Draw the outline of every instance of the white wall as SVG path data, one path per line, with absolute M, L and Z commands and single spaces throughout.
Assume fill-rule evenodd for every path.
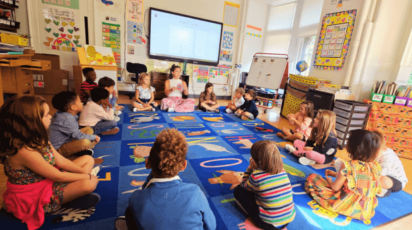
M 252 63 L 253 55 L 258 52 L 262 52 L 265 39 L 266 33 L 268 6 L 266 3 L 259 0 L 249 0 L 247 6 L 246 21 L 245 26 L 249 25 L 257 27 L 262 29 L 262 31 L 258 31 L 254 29 L 248 28 L 246 27 L 243 34 L 243 44 L 241 56 L 241 72 L 248 72 Z M 262 37 L 253 37 L 245 33 L 250 33 L 262 35 Z
M 350 65 L 352 61 L 355 61 L 358 48 L 357 44 L 359 44 L 361 38 L 361 34 L 363 30 L 363 26 L 365 19 L 362 20 L 362 14 L 364 13 L 362 10 L 362 6 L 365 0 L 353 0 L 343 1 L 343 7 L 338 8 L 336 4 L 332 5 L 330 0 L 324 0 L 323 6 L 319 22 L 318 24 L 317 35 L 320 33 L 321 28 L 323 19 L 326 14 L 331 13 L 350 10 L 357 9 L 357 13 L 356 18 L 354 31 L 346 60 L 343 67 L 341 71 L 335 70 L 327 70 L 312 68 L 309 74 L 311 76 L 323 79 L 331 80 L 333 84 L 343 84 Z M 311 65 L 313 65 L 313 61 L 315 57 L 313 54 Z M 315 44 L 316 47 L 318 43 L 318 35 Z
M 362 91 L 359 94 L 359 99 L 367 98 L 369 96 L 372 85 L 378 80 L 395 81 L 400 67 L 400 64 L 411 29 L 410 22 L 409 24 L 412 2 L 409 0 L 397 0 L 395 5 L 392 0 L 379 0 L 376 10 L 377 10 L 372 34 L 371 35 L 370 46 L 365 60 L 364 71 L 359 82 L 358 89 Z M 409 77 L 410 71 L 407 76 Z

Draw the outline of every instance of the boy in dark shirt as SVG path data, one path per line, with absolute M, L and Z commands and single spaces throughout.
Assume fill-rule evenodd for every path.
M 239 108 L 235 113 L 237 116 L 241 117 L 242 120 L 252 120 L 256 119 L 259 113 L 259 112 L 256 105 L 254 101 L 256 97 L 256 92 L 252 89 L 250 89 L 245 95 L 245 103 L 241 106 Z
M 85 68 L 81 71 L 83 71 L 83 74 L 86 79 L 82 84 L 80 88 L 80 98 L 84 105 L 85 104 L 86 104 L 88 100 L 89 97 L 91 96 L 90 91 L 95 88 L 98 87 L 97 83 L 95 83 L 96 78 L 96 74 L 93 68 Z

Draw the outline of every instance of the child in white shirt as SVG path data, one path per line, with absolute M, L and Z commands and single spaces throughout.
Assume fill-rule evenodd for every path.
M 103 88 L 94 88 L 91 92 L 92 101 L 88 101 L 82 112 L 80 116 L 79 124 L 82 128 L 87 126 L 93 129 L 95 134 L 109 135 L 119 133 L 119 128 L 117 127 L 117 123 L 114 119 L 114 111 L 112 106 L 109 100 L 109 91 Z
M 229 103 L 226 110 L 227 113 L 232 113 L 236 111 L 239 107 L 243 105 L 245 101 L 244 97 L 245 91 L 244 89 L 239 87 L 239 88 L 236 89 L 234 98 Z

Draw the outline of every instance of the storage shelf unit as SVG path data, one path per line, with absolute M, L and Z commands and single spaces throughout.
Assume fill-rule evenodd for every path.
M 333 112 L 334 111 L 336 115 L 336 127 L 338 144 L 342 150 L 346 145 L 350 135 L 350 131 L 360 129 L 365 129 L 369 116 L 370 111 L 371 109 L 371 105 L 354 101 L 340 100 L 335 101 Z

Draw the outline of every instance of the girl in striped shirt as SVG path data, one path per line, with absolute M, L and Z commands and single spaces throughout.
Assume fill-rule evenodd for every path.
M 243 180 L 240 185 L 235 188 L 234 192 L 234 196 L 240 208 L 250 216 L 257 226 L 263 229 L 285 229 L 290 222 L 294 220 L 296 213 L 294 206 L 291 184 L 289 179 L 284 169 L 280 153 L 274 141 L 265 140 L 254 143 L 251 149 L 251 155 L 250 164 L 244 174 Z

